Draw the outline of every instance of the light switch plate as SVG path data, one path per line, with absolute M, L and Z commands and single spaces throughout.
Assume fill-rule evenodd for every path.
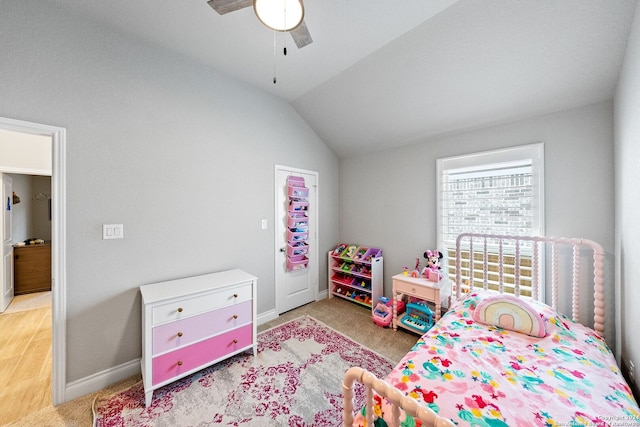
M 112 239 L 120 239 L 124 238 L 123 224 L 103 224 L 103 234 L 102 236 L 103 240 Z

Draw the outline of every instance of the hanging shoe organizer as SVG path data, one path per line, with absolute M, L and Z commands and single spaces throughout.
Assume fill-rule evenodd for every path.
M 287 179 L 287 185 L 288 205 L 286 223 L 287 221 L 287 248 L 286 252 L 287 258 L 287 271 L 295 271 L 308 268 L 309 260 L 307 256 L 309 246 L 307 242 L 309 235 L 308 208 L 309 204 L 308 200 L 309 190 L 305 185 L 304 178 L 300 177 L 290 176 Z

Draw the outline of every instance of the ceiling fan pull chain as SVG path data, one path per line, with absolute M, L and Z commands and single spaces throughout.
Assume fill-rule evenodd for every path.
M 274 29 L 273 33 L 274 37 L 273 48 L 273 57 L 274 61 L 273 76 L 273 83 L 275 84 L 277 83 L 276 70 L 276 58 L 277 60 L 276 53 L 276 32 Z

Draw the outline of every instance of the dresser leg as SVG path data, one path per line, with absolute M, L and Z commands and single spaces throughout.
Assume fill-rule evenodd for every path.
M 148 407 L 151 405 L 152 401 L 153 394 L 153 390 L 152 390 L 145 393 L 145 406 Z
M 252 348 L 253 352 L 253 356 L 256 357 L 257 357 L 257 346 L 253 346 Z

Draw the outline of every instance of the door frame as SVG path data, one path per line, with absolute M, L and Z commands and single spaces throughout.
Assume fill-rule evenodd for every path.
M 0 129 L 52 137 L 52 181 L 51 185 L 52 219 L 52 381 L 52 401 L 54 406 L 66 402 L 66 132 L 65 128 L 0 117 Z M 2 172 L 30 174 L 30 171 L 17 169 L 7 170 Z
M 316 245 L 316 250 L 311 253 L 309 258 L 309 262 L 317 266 L 318 270 L 318 280 L 314 292 L 314 300 L 318 299 L 319 292 L 318 288 L 320 275 L 319 254 L 319 244 L 318 240 L 319 232 L 319 210 L 318 206 L 319 194 L 319 172 L 276 164 L 274 170 L 274 232 L 273 236 L 274 240 L 274 292 L 276 316 L 279 316 L 281 308 L 281 303 L 278 297 L 277 269 L 282 267 L 278 262 L 278 255 L 280 247 L 276 233 L 275 221 L 278 217 L 278 171 L 290 171 L 294 173 L 313 175 L 316 183 L 314 200 L 309 200 L 310 206 L 316 219 L 315 239 Z

